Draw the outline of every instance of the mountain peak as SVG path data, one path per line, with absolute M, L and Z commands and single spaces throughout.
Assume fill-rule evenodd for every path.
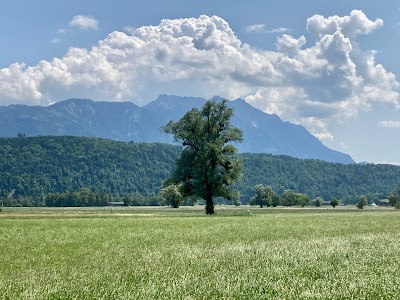
M 178 109 L 178 110 L 190 108 L 189 109 L 194 107 L 201 106 L 205 101 L 205 99 L 198 97 L 190 97 L 170 95 L 164 94 L 160 94 L 157 99 L 142 107 L 150 110 L 154 110 L 162 108 L 162 109 L 171 110 Z M 197 104 L 201 103 L 201 105 Z
M 68 99 L 54 103 L 48 106 L 53 106 L 57 107 L 58 106 L 62 106 L 67 105 L 72 103 L 75 104 L 89 103 L 94 102 L 93 100 L 82 98 L 70 98 Z

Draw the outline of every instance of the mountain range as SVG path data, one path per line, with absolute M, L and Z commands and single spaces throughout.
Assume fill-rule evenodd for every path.
M 47 107 L 19 105 L 0 106 L 0 136 L 7 137 L 14 137 L 21 133 L 27 136 L 48 135 L 63 135 L 97 137 L 123 141 L 173 143 L 173 138 L 159 129 L 170 120 L 176 121 L 192 108 L 200 108 L 207 100 L 202 98 L 160 95 L 156 100 L 144 106 L 140 107 L 131 102 L 98 102 L 86 99 L 70 99 L 56 103 Z M 239 152 L 262 153 L 285 155 L 303 159 L 316 159 L 347 164 L 355 161 L 348 155 L 328 148 L 302 126 L 282 121 L 277 115 L 264 113 L 241 99 L 227 102 L 230 107 L 234 108 L 233 125 L 242 129 L 244 139 L 242 143 L 236 145 Z M 211 99 L 222 100 L 216 96 Z

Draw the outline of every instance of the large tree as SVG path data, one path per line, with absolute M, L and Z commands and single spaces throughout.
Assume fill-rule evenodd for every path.
M 201 110 L 195 108 L 186 113 L 179 121 L 175 122 L 171 121 L 162 128 L 167 134 L 173 134 L 175 141 L 181 142 L 184 148 L 180 158 L 177 161 L 175 170 L 171 177 L 167 180 L 166 185 L 173 183 L 181 185 L 181 190 L 184 197 L 189 196 L 195 196 L 204 199 L 206 204 L 206 214 L 213 214 L 214 210 L 213 197 L 222 197 L 231 199 L 237 195 L 231 188 L 231 184 L 236 181 L 241 177 L 242 161 L 235 156 L 237 149 L 230 143 L 242 141 L 242 131 L 238 128 L 233 127 L 230 123 L 230 120 L 233 115 L 233 109 L 228 107 L 226 99 L 221 101 L 209 101 L 205 103 Z

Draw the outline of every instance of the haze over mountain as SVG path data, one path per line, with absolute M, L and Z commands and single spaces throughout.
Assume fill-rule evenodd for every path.
M 202 98 L 161 95 L 156 100 L 142 107 L 136 105 L 130 102 L 97 102 L 85 99 L 70 99 L 45 107 L 37 106 L 13 105 L 0 107 L 0 136 L 9 137 L 15 137 L 19 132 L 28 136 L 47 135 L 62 135 L 98 137 L 124 141 L 173 143 L 172 137 L 162 132 L 159 128 L 171 120 L 177 120 L 193 107 L 199 108 L 207 101 Z M 283 121 L 275 114 L 267 114 L 255 108 L 240 98 L 236 100 L 228 102 L 235 112 L 232 120 L 232 124 L 242 129 L 244 134 L 244 142 L 236 145 L 240 152 L 265 153 L 287 155 L 303 159 L 310 158 L 343 163 L 355 163 L 349 155 L 330 149 L 325 146 L 302 126 Z M 220 101 L 220 97 L 216 96 L 212 98 Z

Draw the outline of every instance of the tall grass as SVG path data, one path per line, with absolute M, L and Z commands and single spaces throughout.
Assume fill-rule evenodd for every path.
M 243 210 L 226 210 L 215 216 L 203 216 L 203 210 L 165 210 L 138 209 L 134 210 L 120 210 L 118 215 L 101 213 L 81 215 L 75 210 L 64 210 L 62 214 L 38 213 L 35 218 L 30 215 L 11 213 L 0 218 L 0 299 L 351 299 L 400 299 L 400 213 L 395 211 L 285 210 L 253 210 L 250 216 Z

